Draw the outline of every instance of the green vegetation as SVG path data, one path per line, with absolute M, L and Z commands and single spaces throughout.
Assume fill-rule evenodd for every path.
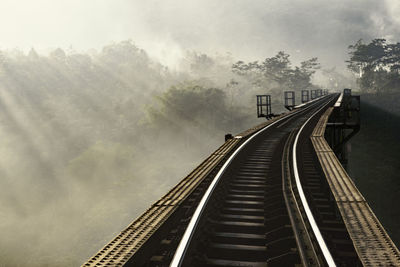
M 289 58 L 290 56 L 281 50 L 276 56 L 270 58 L 266 58 L 263 62 L 259 63 L 258 61 L 246 63 L 239 61 L 232 66 L 233 71 L 239 75 L 244 76 L 251 81 L 252 84 L 257 87 L 266 88 L 282 91 L 282 89 L 289 90 L 299 91 L 307 89 L 315 89 L 311 82 L 311 79 L 316 70 L 320 68 L 317 58 L 312 58 L 301 63 L 300 67 L 296 66 L 292 68 Z
M 0 52 L 0 216 L 5 219 L 0 221 L 0 258 L 10 266 L 52 266 L 79 265 L 96 251 L 158 198 L 166 192 L 223 142 L 225 133 L 237 133 L 260 122 L 255 117 L 255 95 L 269 93 L 274 97 L 274 113 L 282 112 L 282 90 L 311 88 L 311 77 L 318 67 L 316 58 L 303 62 L 300 67 L 292 68 L 288 55 L 282 52 L 260 63 L 235 63 L 230 55 L 211 56 L 189 51 L 178 65 L 180 70 L 171 70 L 155 61 L 129 40 L 107 46 L 98 52 L 81 53 L 56 49 L 47 56 L 40 55 L 33 49 L 27 54 L 17 50 Z M 22 246 L 28 236 L 37 246 Z M 302 86 L 294 88 L 296 83 Z
M 396 92 L 400 91 L 400 43 L 394 43 L 396 44 L 389 43 L 384 39 L 375 39 L 366 45 L 361 39 L 353 45 L 349 45 L 349 51 L 350 59 L 347 61 L 349 70 L 359 75 L 358 82 L 361 91 L 366 92 L 382 93 L 385 92 Z
M 217 133 L 222 134 L 228 129 L 234 128 L 233 124 L 241 126 L 245 124 L 250 118 L 251 114 L 245 113 L 242 107 L 236 107 L 232 111 L 226 100 L 226 94 L 223 90 L 216 88 L 207 88 L 192 82 L 184 82 L 170 88 L 157 97 L 160 105 L 160 109 L 150 109 L 149 114 L 151 118 L 150 122 L 157 130 L 180 131 L 183 129 L 196 128 L 199 133 L 210 135 Z M 237 126 L 233 131 L 241 131 Z

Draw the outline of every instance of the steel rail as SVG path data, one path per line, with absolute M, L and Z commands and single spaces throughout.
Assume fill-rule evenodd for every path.
M 308 220 L 310 224 L 316 238 L 319 246 L 327 263 L 331 267 L 335 267 L 336 265 L 330 252 L 325 242 L 316 222 L 309 206 L 303 190 L 299 175 L 297 164 L 297 146 L 299 138 L 303 130 L 310 120 L 324 108 L 330 103 L 328 102 L 320 108 L 312 115 L 307 120 L 301 127 L 297 134 L 292 148 L 293 154 L 293 172 L 294 172 L 297 189 L 303 206 Z
M 295 222 L 295 218 L 296 216 L 292 210 L 290 205 L 290 201 L 292 200 L 298 213 L 300 213 L 300 209 L 296 201 L 293 189 L 290 183 L 290 172 L 289 168 L 290 168 L 288 161 L 289 155 L 289 146 L 293 139 L 294 131 L 292 131 L 289 136 L 285 143 L 282 160 L 282 189 L 286 207 L 288 212 L 289 218 L 291 222 L 293 230 L 297 245 L 299 249 L 299 254 L 302 262 L 305 267 L 308 267 L 309 265 L 307 261 L 307 257 L 303 243 L 301 239 L 300 234 L 301 230 L 297 226 Z M 290 195 L 286 192 L 290 190 Z M 304 221 L 300 221 L 303 223 L 304 225 Z
M 282 160 L 282 188 L 286 206 L 292 226 L 294 233 L 299 252 L 300 257 L 302 261 L 304 267 L 307 267 L 315 264 L 318 266 L 322 266 L 318 258 L 317 253 L 308 230 L 301 210 L 294 191 L 295 189 L 292 184 L 292 180 L 289 161 L 290 155 L 289 149 L 292 145 L 293 140 L 295 135 L 295 131 L 292 131 L 289 136 L 285 144 Z M 310 263 L 310 257 L 315 260 L 314 264 Z M 306 252 L 311 250 L 311 255 Z
M 205 207 L 221 177 L 227 168 L 235 157 L 242 149 L 249 142 L 254 138 L 271 127 L 279 122 L 289 119 L 298 114 L 308 110 L 318 104 L 318 101 L 314 101 L 310 106 L 292 113 L 268 125 L 252 135 L 239 146 L 232 154 L 227 160 L 216 175 L 205 193 L 200 201 L 178 246 L 170 265 L 172 267 L 177 267 L 182 265 L 184 257 L 194 233 Z M 317 111 L 318 113 L 322 108 Z M 324 107 L 328 104 L 326 104 L 322 107 Z

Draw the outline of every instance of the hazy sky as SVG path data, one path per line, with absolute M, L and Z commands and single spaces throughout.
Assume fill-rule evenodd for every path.
M 161 57 L 165 63 L 171 62 L 184 51 L 193 49 L 210 53 L 220 53 L 231 52 L 236 58 L 251 59 L 262 59 L 273 54 L 282 49 L 291 54 L 295 60 L 300 60 L 313 56 L 318 56 L 324 65 L 339 65 L 346 59 L 347 46 L 362 38 L 366 40 L 377 37 L 385 37 L 392 41 L 400 41 L 400 0 L 341 0 L 337 1 L 311 0 L 217 0 L 145 0 L 24 0 L 0 0 L 0 50 L 17 47 L 24 49 L 35 47 L 38 51 L 58 47 L 68 48 L 70 46 L 79 51 L 91 48 L 99 48 L 112 42 L 130 39 L 154 56 Z

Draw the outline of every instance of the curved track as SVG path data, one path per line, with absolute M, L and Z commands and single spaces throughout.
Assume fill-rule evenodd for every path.
M 270 266 L 399 266 L 400 259 L 399 252 L 337 159 L 324 138 L 325 127 L 338 95 L 330 95 L 310 102 L 288 113 L 248 130 L 226 142 L 178 184 L 83 265 L 86 266 Z
M 295 161 L 295 169 L 296 190 L 300 200 L 297 213 L 304 214 L 304 218 L 308 223 L 304 228 L 310 236 L 309 240 L 322 257 L 314 251 L 314 259 L 305 256 L 308 252 L 297 247 L 300 239 L 296 233 L 296 229 L 292 228 L 293 215 L 289 213 L 285 203 L 292 206 L 285 198 L 282 181 L 282 155 L 290 133 L 304 128 L 307 124 L 316 114 L 320 114 L 334 98 L 328 97 L 315 102 L 293 114 L 271 124 L 253 135 L 237 149 L 233 153 L 220 170 L 210 185 L 195 211 L 175 254 L 171 266 L 292 266 L 296 264 L 313 265 L 323 265 L 336 266 L 314 219 L 305 197 L 298 177 L 297 168 L 296 152 L 292 153 Z M 294 141 L 294 151 L 298 141 L 301 130 Z

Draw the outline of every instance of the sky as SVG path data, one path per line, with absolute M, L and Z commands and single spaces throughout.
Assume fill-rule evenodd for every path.
M 336 1 L 316 0 L 218 0 L 149 0 L 145 1 L 133 0 L 0 0 L 0 49 L 18 48 L 26 50 L 32 47 L 39 51 L 48 51 L 57 47 L 85 51 L 92 48 L 99 49 L 108 44 L 129 39 L 165 64 L 171 65 L 189 49 L 210 54 L 220 54 L 231 53 L 236 59 L 251 60 L 260 60 L 272 56 L 281 50 L 291 54 L 294 62 L 317 56 L 325 67 L 333 66 L 344 67 L 344 62 L 347 58 L 347 47 L 361 38 L 367 41 L 380 36 L 396 43 L 400 37 L 400 0 L 340 0 Z

